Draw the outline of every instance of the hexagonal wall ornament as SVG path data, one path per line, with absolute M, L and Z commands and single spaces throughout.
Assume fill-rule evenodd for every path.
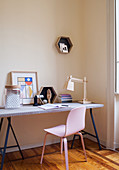
M 43 104 L 45 104 L 43 102 L 44 100 L 48 102 L 46 103 L 54 103 L 56 99 L 57 95 L 57 93 L 55 91 L 53 87 L 41 87 L 39 93 L 38 91 L 38 95 L 42 95 L 43 96 L 41 100 L 40 98 L 40 103 Z
M 68 54 L 70 52 L 73 45 L 69 37 L 67 37 L 61 36 L 60 38 L 59 36 L 56 42 L 56 47 L 59 53 L 66 54 Z

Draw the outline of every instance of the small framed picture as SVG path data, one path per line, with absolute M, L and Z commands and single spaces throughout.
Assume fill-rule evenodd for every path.
M 62 43 L 60 43 L 60 51 L 64 53 L 68 53 L 68 48 L 66 44 Z
M 12 85 L 20 85 L 21 89 L 20 90 L 21 103 L 26 104 L 33 104 L 34 102 L 34 96 L 37 95 L 38 89 L 37 73 L 38 72 L 28 72 L 16 71 L 12 71 L 11 74 Z

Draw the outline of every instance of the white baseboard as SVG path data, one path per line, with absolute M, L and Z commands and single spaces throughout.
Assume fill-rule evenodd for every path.
M 35 144 L 30 144 L 22 146 L 20 146 L 21 150 L 29 149 L 43 146 L 43 143 L 39 143 Z M 8 153 L 9 152 L 14 152 L 19 150 L 18 147 L 14 147 L 16 148 L 8 148 L 6 152 Z M 54 143 L 58 143 L 61 141 L 54 141 L 52 142 L 46 142 L 46 145 L 49 145 Z
M 29 149 L 43 146 L 43 143 L 39 143 L 35 144 L 30 144 L 22 146 L 20 146 L 21 150 Z M 51 141 L 46 141 L 46 145 L 54 144 L 55 143 L 59 143 L 60 141 L 59 137 L 57 140 L 55 139 Z M 87 138 L 95 142 L 97 142 L 97 139 L 91 136 L 87 135 L 85 135 L 84 138 Z M 18 151 L 18 147 L 14 148 L 8 148 L 6 152 L 13 152 Z M 100 143 L 104 146 L 106 146 L 106 141 L 100 140 Z M 68 141 L 72 140 L 73 138 L 71 135 L 69 138 L 68 136 Z M 115 147 L 116 145 L 118 149 L 119 148 L 119 144 L 115 144 Z M 78 137 L 75 138 L 78 139 Z
M 114 146 L 115 150 L 117 148 L 119 148 L 119 143 L 114 142 Z
M 22 146 L 20 146 L 21 150 L 29 149 L 43 146 L 43 143 L 39 143 L 35 144 L 30 144 Z M 58 139 L 54 139 L 51 141 L 46 141 L 46 145 L 51 145 L 52 144 L 59 143 L 60 142 L 60 138 L 56 138 Z M 5 151 L 8 153 L 9 152 L 14 152 L 19 150 L 18 147 L 14 147 L 16 148 L 9 148 Z M 74 138 L 71 136 L 67 138 L 69 139 L 67 140 L 71 140 Z
M 86 134 L 84 138 L 87 138 L 95 142 L 97 142 L 97 139 L 91 136 L 87 135 Z M 100 140 L 100 144 L 106 147 L 106 141 L 99 139 Z

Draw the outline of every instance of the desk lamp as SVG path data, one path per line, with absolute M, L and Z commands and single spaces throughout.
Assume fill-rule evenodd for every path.
M 73 78 L 71 74 L 68 78 L 67 83 L 66 81 L 65 87 L 67 90 L 74 91 L 74 82 L 83 83 L 84 87 L 84 96 L 82 101 L 79 101 L 79 102 L 84 104 L 91 103 L 91 101 L 88 101 L 86 98 L 86 86 L 87 80 L 86 82 L 86 77 L 82 78 L 84 79 Z

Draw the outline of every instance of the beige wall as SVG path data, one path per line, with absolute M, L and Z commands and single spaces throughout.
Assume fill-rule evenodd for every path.
M 25 0 L 17 1 L 13 0 L 7 1 L 0 1 L 0 44 L 1 70 L 1 74 L 0 76 L 2 79 L 0 91 L 3 92 L 4 86 L 6 83 L 7 73 L 13 70 L 29 70 L 38 71 L 39 88 L 42 85 L 53 85 L 57 91 L 62 88 L 66 76 L 70 74 L 79 75 L 81 71 L 81 35 L 81 14 L 81 5 L 79 0 L 75 0 L 75 5 L 72 0 L 68 1 L 60 1 L 60 2 L 53 0 L 49 2 L 45 0 L 31 0 L 29 1 Z M 54 45 L 58 36 L 63 35 L 70 37 L 74 46 L 72 50 L 71 54 L 65 55 L 59 55 Z
M 81 54 L 82 46 L 82 0 L 75 0 L 75 4 L 73 0 L 58 1 L 56 0 L 22 0 L 18 1 L 14 0 L 6 0 L 4 1 L 0 1 L 0 80 L 1 78 L 0 91 L 1 95 L 0 100 L 1 105 L 2 103 L 2 96 L 4 92 L 4 87 L 7 82 L 9 83 L 9 76 L 6 75 L 11 71 L 38 71 L 38 80 L 39 88 L 42 86 L 53 86 L 58 94 L 64 92 L 63 87 L 66 77 L 71 74 L 78 77 L 82 77 L 82 52 Z M 22 146 L 42 144 L 43 138 L 43 130 L 44 128 L 53 126 L 57 124 L 64 123 L 67 114 L 54 114 L 35 116 L 29 116 L 19 117 L 13 118 L 14 127 L 17 133 L 18 138 Z M 58 53 L 55 44 L 57 37 L 62 35 L 70 37 L 73 44 L 74 45 L 70 54 L 64 55 Z M 76 91 L 72 95 L 76 98 L 82 98 Z M 10 142 L 13 143 L 13 138 L 10 138 Z M 52 137 L 49 141 L 53 142 Z
M 38 72 L 38 81 L 39 87 L 49 85 L 53 86 L 58 94 L 66 91 L 62 89 L 66 77 L 71 74 L 76 77 L 82 78 L 83 76 L 87 76 L 88 82 L 88 99 L 89 99 L 95 102 L 106 103 L 106 4 L 105 0 L 59 0 L 61 1 L 53 0 L 22 0 L 18 1 L 14 0 L 6 0 L 4 1 L 0 1 L 0 79 L 1 77 L 0 91 L 1 95 L 0 102 L 2 105 L 2 96 L 4 92 L 4 87 L 7 82 L 9 83 L 9 76 L 6 75 L 11 71 L 24 71 L 29 70 Z M 64 122 L 67 114 L 60 113 L 36 116 L 26 116 L 13 118 L 13 124 L 19 140 L 23 147 L 42 144 L 44 134 L 42 129 L 44 128 L 56 125 Z M 102 142 L 106 143 L 106 108 L 101 109 L 94 110 L 96 123 L 100 138 Z M 73 47 L 70 54 L 64 55 L 58 53 L 55 46 L 56 38 L 61 35 L 68 36 L 72 39 Z M 76 91 L 72 93 L 73 98 L 80 99 L 82 98 L 82 86 L 76 85 Z M 89 131 L 91 131 L 90 119 L 87 113 L 86 125 Z M 56 141 L 58 139 L 50 137 L 48 143 Z M 13 143 L 13 138 L 10 138 L 10 143 Z
M 106 43 L 107 38 L 107 34 L 106 29 L 107 29 L 106 14 L 106 0 L 85 0 L 83 6 L 84 4 L 83 14 L 84 18 L 83 19 L 83 53 L 84 61 L 83 59 L 84 64 L 83 75 L 84 73 L 87 77 L 88 81 L 88 88 L 87 86 L 88 94 L 88 99 L 94 102 L 100 103 L 104 103 L 105 107 L 101 109 L 95 109 L 94 112 L 94 116 L 100 139 L 103 144 L 105 144 L 106 138 L 106 128 L 107 124 L 106 123 L 107 117 L 106 112 L 107 114 L 106 107 L 106 102 L 107 74 L 107 41 Z M 89 114 L 87 114 L 87 129 L 92 132 L 93 132 L 92 126 L 88 123 L 90 119 Z

